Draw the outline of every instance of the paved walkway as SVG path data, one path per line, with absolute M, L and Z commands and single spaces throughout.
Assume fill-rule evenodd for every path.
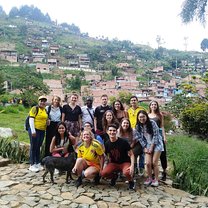
M 10 164 L 0 168 L 0 208 L 19 207 L 23 208 L 36 207 L 47 207 L 54 208 L 59 207 L 63 208 L 66 207 L 101 208 L 134 207 L 144 208 L 147 207 L 158 208 L 162 207 L 167 208 L 208 208 L 208 197 L 194 196 L 183 191 L 171 188 L 171 181 L 167 179 L 167 184 L 161 184 L 158 188 L 146 187 L 143 186 L 143 178 L 137 178 L 136 185 L 137 183 L 136 191 L 127 191 L 127 185 L 123 182 L 118 182 L 115 187 L 111 187 L 108 185 L 108 181 L 102 180 L 100 185 L 95 186 L 94 184 L 88 181 L 83 181 L 83 185 L 77 189 L 74 185 L 74 181 L 70 182 L 70 184 L 65 184 L 65 175 L 59 176 L 55 176 L 55 181 L 57 184 L 52 185 L 49 180 L 48 175 L 46 184 L 42 182 L 43 171 L 36 173 L 32 173 L 27 170 L 28 165 L 24 164 Z

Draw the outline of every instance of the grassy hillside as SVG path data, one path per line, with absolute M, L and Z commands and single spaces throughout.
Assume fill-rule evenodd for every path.
M 29 111 L 29 109 L 27 109 L 21 106 L 9 106 L 5 108 L 1 106 L 0 107 L 0 127 L 10 128 L 14 131 L 16 139 L 15 137 L 15 139 L 19 141 L 29 143 L 29 138 L 27 132 L 26 130 L 25 132 L 24 125 L 25 119 Z

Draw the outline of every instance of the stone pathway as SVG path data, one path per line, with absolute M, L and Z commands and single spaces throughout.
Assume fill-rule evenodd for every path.
M 55 208 L 59 207 L 64 208 L 64 207 L 83 208 L 102 208 L 133 207 L 145 208 L 146 207 L 158 208 L 162 207 L 167 208 L 208 208 L 208 197 L 195 196 L 180 190 L 175 189 L 171 187 L 171 181 L 168 179 L 166 184 L 162 184 L 156 188 L 143 186 L 143 178 L 136 178 L 136 191 L 128 191 L 125 182 L 118 182 L 115 187 L 111 187 L 108 185 L 109 181 L 101 180 L 101 185 L 95 186 L 92 182 L 84 180 L 82 185 L 78 189 L 74 187 L 74 181 L 71 181 L 70 184 L 65 184 L 65 175 L 59 176 L 55 176 L 55 181 L 58 184 L 51 185 L 49 178 L 49 173 L 47 176 L 47 182 L 43 184 L 42 180 L 43 170 L 37 173 L 33 173 L 27 170 L 28 165 L 24 164 L 10 164 L 0 168 L 0 208 L 19 207 L 23 208 L 36 207 L 46 207 Z

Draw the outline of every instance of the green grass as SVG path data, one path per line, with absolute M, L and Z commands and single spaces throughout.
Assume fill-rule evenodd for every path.
M 5 108 L 1 107 L 0 110 L 0 127 L 9 128 L 11 128 L 14 132 L 17 137 L 15 138 L 19 141 L 29 143 L 29 139 L 27 131 L 24 128 L 24 126 L 25 120 L 29 111 L 29 109 L 22 108 L 22 105 L 21 107 L 15 106 L 9 106 Z
M 206 141 L 202 141 L 196 138 L 183 135 L 176 135 L 174 136 L 170 136 L 168 140 L 167 146 L 168 158 L 172 165 L 171 175 L 173 179 L 174 185 L 176 187 L 188 191 L 193 194 L 202 195 L 208 196 L 208 144 Z

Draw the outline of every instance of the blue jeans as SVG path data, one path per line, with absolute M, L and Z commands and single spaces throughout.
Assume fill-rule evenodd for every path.
M 28 132 L 30 139 L 30 163 L 31 165 L 40 163 L 40 149 L 42 145 L 44 139 L 45 133 L 45 131 L 44 130 L 40 130 L 36 129 L 36 137 L 32 137 L 31 131 L 29 127 Z
M 144 154 L 143 152 L 140 156 L 139 161 L 139 169 L 144 169 L 144 165 L 145 159 Z

